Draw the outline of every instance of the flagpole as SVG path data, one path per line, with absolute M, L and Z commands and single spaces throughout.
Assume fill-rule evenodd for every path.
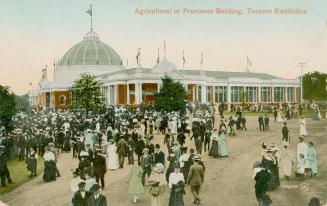
M 92 4 L 90 5 L 91 11 L 91 30 L 93 30 L 93 11 Z
M 184 50 L 182 51 L 183 57 L 183 68 L 184 70 L 185 61 Z

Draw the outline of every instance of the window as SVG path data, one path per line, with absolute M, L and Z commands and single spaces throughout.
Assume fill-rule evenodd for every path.
M 257 102 L 257 87 L 246 87 L 244 100 L 245 102 L 249 102 L 254 103 L 252 102 Z
M 271 102 L 271 87 L 261 87 L 261 102 Z
M 234 103 L 243 102 L 243 87 L 236 86 L 232 86 L 231 89 L 231 102 Z
M 227 102 L 227 87 L 225 86 L 216 86 L 215 89 L 215 102 L 218 103 Z
M 294 88 L 292 87 L 288 87 L 287 90 L 287 102 L 294 102 Z
M 275 87 L 274 90 L 274 102 L 284 102 L 284 87 Z
M 67 99 L 65 95 L 61 95 L 59 98 L 59 101 L 61 105 L 65 105 L 66 103 L 66 99 Z

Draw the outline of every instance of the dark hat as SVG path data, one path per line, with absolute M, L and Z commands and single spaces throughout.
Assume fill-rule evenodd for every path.
M 98 184 L 94 184 L 90 189 L 91 192 L 99 191 L 100 190 L 100 186 Z
M 78 187 L 85 187 L 86 183 L 83 181 L 79 183 L 78 182 Z

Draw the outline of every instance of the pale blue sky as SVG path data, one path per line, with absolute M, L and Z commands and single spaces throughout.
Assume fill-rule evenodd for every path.
M 94 29 L 98 34 L 101 40 L 115 49 L 124 60 L 129 59 L 129 66 L 133 67 L 136 63 L 135 57 L 137 48 L 142 47 L 142 66 L 151 68 L 155 62 L 158 48 L 162 49 L 164 39 L 167 43 L 167 58 L 181 68 L 182 63 L 182 50 L 185 50 L 186 68 L 196 69 L 200 68 L 200 53 L 204 52 L 204 69 L 211 70 L 245 71 L 247 54 L 253 62 L 251 70 L 255 72 L 265 72 L 282 77 L 293 78 L 299 75 L 298 63 L 303 61 L 309 63 L 305 71 L 319 70 L 327 73 L 327 1 L 321 0 L 310 1 L 304 0 L 251 0 L 247 1 L 211 0 L 90 0 L 1 0 L 0 15 L 0 84 L 9 85 L 17 94 L 23 94 L 29 89 L 28 84 L 32 81 L 35 88 L 41 76 L 41 71 L 45 64 L 50 66 L 50 78 L 53 70 L 53 60 L 62 57 L 66 51 L 81 40 L 90 27 L 89 17 L 86 11 L 91 3 L 93 4 L 94 20 Z M 277 8 L 297 8 L 309 10 L 307 15 L 220 15 L 147 15 L 139 16 L 134 13 L 135 9 L 158 8 L 162 9 L 177 8 L 208 9 L 223 8 L 244 9 L 248 8 L 263 9 L 272 9 Z

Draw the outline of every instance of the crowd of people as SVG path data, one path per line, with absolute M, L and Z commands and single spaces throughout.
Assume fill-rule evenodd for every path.
M 271 191 L 280 186 L 280 180 L 279 167 L 282 167 L 283 174 L 286 181 L 290 180 L 293 173 L 296 178 L 314 177 L 318 175 L 317 166 L 317 153 L 314 147 L 314 143 L 308 136 L 305 119 L 302 115 L 299 122 L 299 141 L 297 144 L 297 155 L 294 155 L 292 150 L 290 148 L 290 130 L 287 125 L 286 119 L 289 119 L 287 112 L 284 118 L 279 114 L 277 114 L 276 122 L 283 124 L 281 131 L 282 136 L 281 143 L 282 148 L 280 150 L 274 142 L 270 146 L 265 143 L 261 144 L 262 150 L 260 155 L 262 160 L 254 163 L 253 168 L 253 178 L 255 181 L 255 189 L 256 197 L 260 205 L 270 205 L 272 201 L 266 191 Z M 263 131 L 267 130 L 266 122 L 266 118 L 268 118 L 267 123 L 269 119 L 266 114 L 264 119 L 261 113 L 259 119 L 258 117 L 260 131 L 263 130 Z M 303 142 L 307 138 L 308 143 Z M 283 121 L 278 121 L 279 117 Z
M 27 115 L 23 113 L 16 115 L 13 122 L 15 129 L 8 134 L 1 130 L 0 163 L 1 186 L 6 186 L 6 182 L 12 182 L 6 161 L 17 155 L 20 161 L 26 161 L 27 169 L 32 177 L 37 175 L 37 168 L 38 158 L 42 157 L 44 161 L 44 169 L 43 178 L 45 182 L 54 181 L 61 176 L 57 165 L 61 153 L 72 153 L 72 157 L 78 159 L 78 167 L 72 170 L 73 176 L 71 183 L 72 196 L 70 205 L 107 205 L 106 197 L 100 193 L 105 187 L 105 175 L 108 170 L 118 170 L 124 168 L 127 164 L 132 165 L 129 177 L 128 194 L 132 196 L 132 201 L 137 202 L 140 196 L 148 191 L 151 196 L 151 205 L 160 206 L 168 202 L 169 206 L 184 206 L 185 185 L 190 185 L 190 191 L 194 198 L 192 203 L 200 205 L 201 201 L 200 190 L 204 181 L 205 165 L 200 156 L 205 154 L 213 158 L 225 158 L 229 156 L 228 137 L 237 135 L 239 131 L 247 130 L 246 119 L 240 108 L 236 108 L 235 115 L 228 118 L 224 117 L 224 107 L 218 107 L 220 121 L 216 120 L 214 107 L 199 105 L 189 104 L 185 114 L 177 112 L 158 112 L 152 106 L 140 107 L 110 107 L 97 112 L 90 112 L 78 110 L 46 111 L 35 111 L 31 114 Z M 292 165 L 295 160 L 289 147 L 290 133 L 286 123 L 282 117 L 281 110 L 276 109 L 275 122 L 283 122 L 282 133 L 283 148 L 279 150 L 276 144 L 262 144 L 261 161 L 254 164 L 254 174 L 256 197 L 260 204 L 271 202 L 267 191 L 276 189 L 280 185 L 279 168 L 282 164 L 285 179 L 289 180 L 292 173 Z M 308 176 L 313 177 L 317 175 L 317 155 L 312 141 L 307 144 L 303 142 L 307 135 L 305 118 L 300 119 L 300 141 L 297 148 L 297 161 L 296 176 Z M 260 131 L 269 131 L 269 118 L 267 114 L 260 114 L 258 119 Z M 194 147 L 186 147 L 186 138 L 194 141 Z M 153 144 L 158 136 L 163 136 L 162 144 Z M 295 116 L 290 112 L 286 113 L 286 120 Z

